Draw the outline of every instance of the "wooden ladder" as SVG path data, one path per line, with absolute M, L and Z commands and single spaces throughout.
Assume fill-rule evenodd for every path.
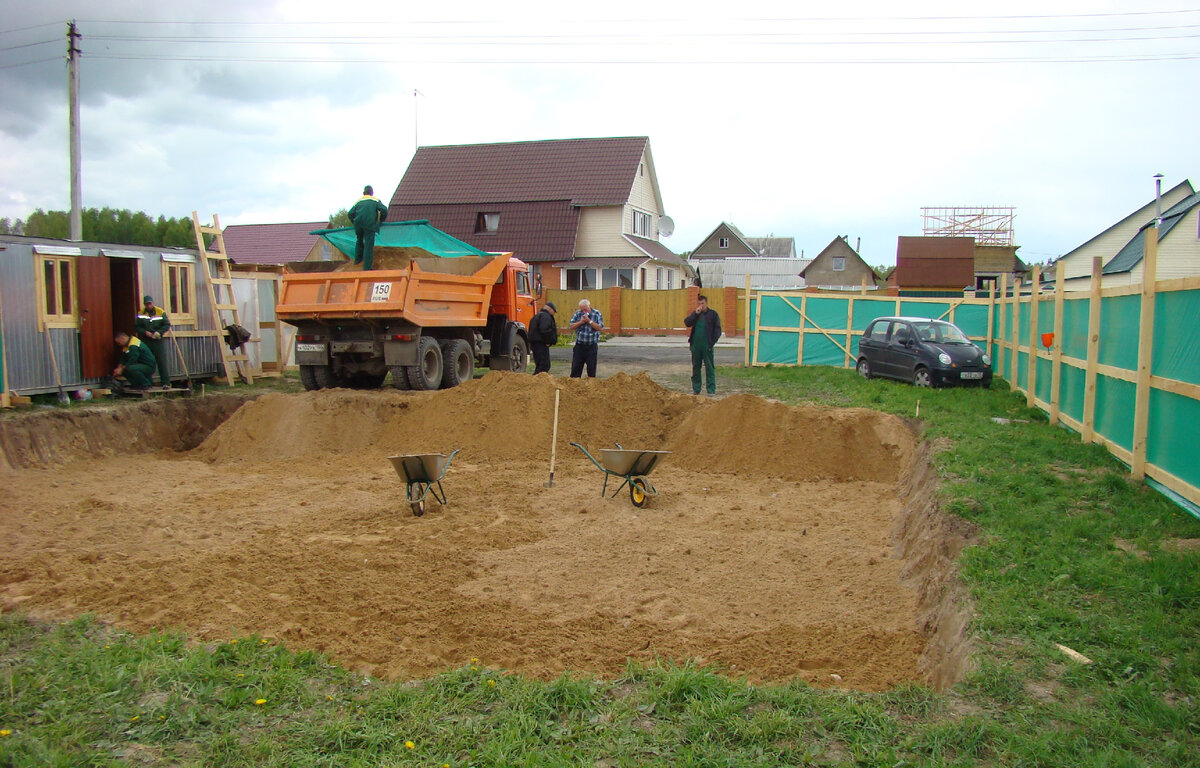
M 232 386 L 235 373 L 248 384 L 254 383 L 248 355 L 243 351 L 235 353 L 225 342 L 223 329 L 228 325 L 241 325 L 233 290 L 233 283 L 218 217 L 214 212 L 212 226 L 201 225 L 197 212 L 193 211 L 192 218 L 197 247 L 202 257 L 205 280 L 218 336 L 218 347 L 222 357 L 227 385 Z M 207 250 L 203 239 L 206 234 L 214 236 L 215 251 Z M 224 297 L 218 289 L 224 289 Z

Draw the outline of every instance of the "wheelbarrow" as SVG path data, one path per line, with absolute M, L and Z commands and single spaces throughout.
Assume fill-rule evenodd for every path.
M 610 476 L 622 477 L 623 481 L 612 494 L 612 499 L 628 484 L 630 499 L 634 506 L 639 508 L 644 507 L 650 495 L 657 496 L 658 492 L 647 477 L 662 457 L 672 452 L 668 451 L 623 449 L 620 444 L 616 443 L 617 449 L 600 449 L 601 460 L 597 461 L 580 443 L 570 442 L 576 447 L 604 473 L 604 482 L 601 493 L 602 497 L 606 495 L 607 482 Z
M 446 496 L 441 481 L 448 469 L 453 458 L 461 449 L 457 449 L 448 454 L 423 454 L 394 456 L 388 457 L 399 477 L 406 485 L 406 500 L 410 505 L 414 516 L 421 517 L 424 513 L 426 496 L 431 493 L 443 505 L 447 503 Z

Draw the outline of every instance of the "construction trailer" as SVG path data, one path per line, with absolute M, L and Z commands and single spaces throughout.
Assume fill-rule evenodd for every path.
M 168 314 L 176 342 L 168 342 L 170 372 L 173 381 L 210 378 L 221 373 L 220 332 L 216 330 L 196 249 L 119 245 L 0 234 L 0 348 L 3 358 L 0 391 L 26 396 L 62 391 L 69 392 L 98 387 L 116 366 L 117 350 L 112 337 L 120 330 L 131 332 L 144 295 L 151 295 Z

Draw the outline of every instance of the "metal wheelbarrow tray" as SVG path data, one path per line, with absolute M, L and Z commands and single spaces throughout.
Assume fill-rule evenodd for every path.
M 461 449 L 457 449 L 448 454 L 419 454 L 392 456 L 389 459 L 400 478 L 406 485 L 406 501 L 410 504 L 414 516 L 422 516 L 424 512 L 424 499 L 430 492 L 443 505 L 447 503 L 446 496 L 440 481 L 448 470 L 453 458 Z
M 600 449 L 601 458 L 600 462 L 579 443 L 569 443 L 576 447 L 604 473 L 604 482 L 600 496 L 605 496 L 609 476 L 623 477 L 623 481 L 612 494 L 613 499 L 628 484 L 630 499 L 634 506 L 641 508 L 647 503 L 649 495 L 658 496 L 658 491 L 647 478 L 662 457 L 669 455 L 671 451 L 625 449 L 617 442 L 617 449 Z

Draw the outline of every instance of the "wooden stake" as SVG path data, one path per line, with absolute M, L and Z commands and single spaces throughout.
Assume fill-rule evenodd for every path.
M 50 330 L 48 327 L 44 332 L 45 340 L 52 367 L 55 383 L 58 389 L 58 400 L 63 403 L 68 402 L 69 398 L 66 395 L 62 384 L 59 370 L 50 335 Z
M 178 356 L 179 361 L 187 383 L 187 388 L 191 390 L 191 381 L 190 376 L 185 359 L 180 346 L 173 332 L 171 334 L 171 339 Z
M 1012 306 L 1012 345 L 1009 363 L 1010 369 L 1010 391 L 1018 390 L 1020 339 L 1020 321 L 1021 282 L 1018 278 L 1014 283 Z
M 1005 361 L 1006 363 L 1005 348 L 1009 340 L 1008 329 L 1006 324 L 1007 314 L 1006 316 L 1008 285 L 1008 273 L 1003 273 L 1000 277 L 1000 290 L 999 319 L 997 335 L 998 339 L 994 371 L 1002 376 L 1006 376 Z
M 554 471 L 556 455 L 557 435 L 558 418 L 559 412 L 560 390 L 555 389 L 555 402 L 550 464 L 549 482 L 543 487 L 554 487 Z
M 1131 475 L 1136 480 L 1142 480 L 1145 476 L 1147 446 L 1151 369 L 1153 357 L 1154 310 L 1156 289 L 1158 228 L 1157 223 L 1143 231 L 1144 245 L 1143 270 L 1139 330 L 1136 394 L 1133 436 L 1133 460 L 1131 464 Z
M 1064 310 L 1065 273 L 1064 265 L 1060 263 L 1056 269 L 1055 284 L 1055 304 L 1054 337 L 1052 357 L 1052 370 L 1049 424 L 1056 425 L 1059 421 L 1062 355 L 1062 340 L 1064 324 L 1063 314 Z
M 1101 314 L 1101 294 L 1103 259 L 1099 255 L 1093 258 L 1089 300 L 1089 314 L 1083 422 L 1081 438 L 1085 443 L 1096 442 L 1094 432 L 1098 358 Z
M 1037 365 L 1039 351 L 1038 314 L 1040 294 L 1041 272 L 1040 266 L 1035 265 L 1032 270 L 1031 302 L 1030 315 L 1030 339 L 1029 368 L 1027 376 L 1027 406 L 1033 408 L 1036 404 L 1036 387 Z
M 750 325 L 751 283 L 751 276 L 748 272 L 745 277 L 744 325 L 744 329 L 743 334 L 745 343 L 744 356 L 744 366 L 748 368 L 751 364 L 750 349 L 751 340 Z

